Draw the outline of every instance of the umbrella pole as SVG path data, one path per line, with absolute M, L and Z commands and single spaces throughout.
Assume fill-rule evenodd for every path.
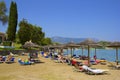
M 60 52 L 62 56 L 63 54 L 63 49 L 61 47 Z
M 72 47 L 71 49 L 71 59 L 72 57 Z
M 96 61 L 97 58 L 96 53 L 96 47 L 95 49 L 94 60 Z
M 118 65 L 118 48 L 116 48 L 116 65 Z
M 82 49 L 82 57 L 83 55 L 83 47 Z
M 67 53 L 66 51 L 68 57 L 68 48 L 66 49 Z
M 75 55 L 74 54 L 75 49 L 73 47 L 73 54 L 71 55 Z
M 96 47 L 95 49 L 95 57 L 96 55 Z
M 90 46 L 88 44 L 88 66 L 90 66 Z

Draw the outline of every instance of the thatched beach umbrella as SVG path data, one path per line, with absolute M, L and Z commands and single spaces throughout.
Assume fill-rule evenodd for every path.
M 91 44 L 90 47 L 95 48 L 95 56 L 96 54 L 96 49 L 98 48 L 102 48 L 102 46 L 100 44 L 96 43 L 95 44 Z
M 27 49 L 32 48 L 36 48 L 40 47 L 36 44 L 30 41 L 29 41 L 25 42 L 25 44 L 23 46 L 23 48 L 29 48 Z
M 56 44 L 58 45 L 52 45 L 48 48 L 53 49 L 61 50 L 60 51 L 60 53 L 63 53 L 63 49 L 65 48 L 65 45 L 61 44 Z
M 80 47 L 80 45 L 78 45 L 73 42 L 68 42 L 70 43 L 65 44 L 66 47 L 71 49 L 71 58 L 73 55 L 73 49 L 76 48 Z
M 25 44 L 23 46 L 23 48 L 27 49 L 27 50 L 29 53 L 30 58 L 31 58 L 33 54 L 32 54 L 30 50 L 32 49 L 30 48 L 39 48 L 40 46 L 36 44 L 31 41 L 29 41 L 25 42 Z
M 58 51 L 59 49 L 62 54 L 64 47 L 65 49 L 65 45 L 61 44 L 56 44 L 58 45 L 50 45 L 44 46 L 41 48 L 46 49 L 49 51 L 50 50 L 54 50 L 54 52 L 57 48 Z
M 78 46 L 79 44 L 79 46 L 82 50 L 82 55 L 83 57 L 84 49 L 85 47 L 86 49 L 85 45 L 80 45 L 80 43 L 77 43 Z
M 84 48 L 85 48 L 82 44 L 81 49 L 82 47 L 82 55 L 83 57 Z
M 65 48 L 65 45 L 61 44 L 57 44 L 59 45 L 54 45 L 48 46 L 51 48 L 61 49 Z
M 88 50 L 88 65 L 90 65 L 90 47 L 96 47 L 98 45 L 97 42 L 94 41 L 90 39 L 86 39 L 86 40 L 78 44 L 81 45 L 87 46 Z
M 118 59 L 118 50 L 120 47 L 120 42 L 114 42 L 112 43 L 108 46 L 107 47 L 115 48 L 116 50 L 116 64 L 117 66 L 119 62 Z

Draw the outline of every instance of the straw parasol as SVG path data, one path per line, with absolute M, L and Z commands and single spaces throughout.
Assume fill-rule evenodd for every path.
M 59 45 L 54 45 L 48 46 L 51 48 L 61 49 L 65 48 L 65 45 L 61 44 L 57 44 Z
M 58 52 L 60 52 L 60 54 L 63 53 L 63 49 L 65 48 L 65 45 L 61 44 L 56 44 L 58 45 L 53 45 L 49 46 L 49 49 L 55 49 L 56 50 L 57 48 Z M 59 50 L 60 50 L 61 51 L 59 51 Z
M 96 47 L 101 46 L 99 44 L 91 39 L 87 39 L 84 41 L 79 43 L 79 45 L 82 45 L 87 46 L 88 50 L 88 65 L 90 65 L 90 47 L 91 47 L 95 48 L 95 54 L 96 56 Z
M 65 49 L 65 45 L 61 44 L 56 44 L 58 45 L 50 45 L 44 46 L 41 48 L 46 49 L 49 51 L 50 50 L 54 50 L 54 52 L 57 48 L 58 51 L 59 49 L 62 54 L 64 47 Z
M 30 41 L 25 42 L 25 45 L 24 43 L 23 48 L 30 48 L 35 47 L 33 48 L 38 47 L 40 47 L 38 45 L 34 43 L 30 40 Z
M 102 45 L 99 44 L 95 42 L 95 43 L 90 45 L 90 47 L 94 48 L 95 50 L 95 57 L 96 55 L 96 49 L 98 48 L 102 48 Z
M 81 45 L 82 51 L 82 55 L 83 57 L 84 47 L 85 49 L 84 45 Z
M 66 44 L 65 45 L 66 48 L 70 48 L 71 50 L 71 58 L 73 54 L 73 49 L 76 48 L 80 47 L 80 45 L 78 45 L 71 41 L 72 42 L 70 42 Z
M 114 42 L 107 46 L 108 47 L 115 48 L 116 50 L 116 64 L 117 66 L 119 62 L 118 59 L 118 50 L 120 47 L 120 42 Z

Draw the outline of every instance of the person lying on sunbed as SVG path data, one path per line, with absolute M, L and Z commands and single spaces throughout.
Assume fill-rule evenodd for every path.
M 30 65 L 34 63 L 34 62 L 29 61 L 29 59 L 21 60 L 23 59 L 19 58 L 18 61 L 21 65 Z
M 49 58 L 49 56 L 47 52 L 45 53 L 44 54 L 43 56 L 46 58 Z
M 2 56 L 0 56 L 0 61 L 2 61 Z
M 62 55 L 58 55 L 58 61 L 64 63 L 65 61 Z
M 13 56 L 9 55 L 8 54 L 6 61 L 10 61 L 11 60 Z

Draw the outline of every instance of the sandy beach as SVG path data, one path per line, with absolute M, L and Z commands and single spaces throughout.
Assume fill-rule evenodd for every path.
M 68 65 L 65 63 L 56 63 L 52 60 L 49 58 L 44 58 L 40 56 L 40 61 L 41 59 L 42 63 L 32 65 L 22 66 L 17 62 L 18 58 L 27 58 L 27 56 L 17 56 L 19 57 L 15 57 L 15 63 L 10 64 L 2 63 L 0 65 L 0 80 L 119 80 L 120 76 L 120 70 L 115 70 L 111 69 L 106 65 L 102 65 L 100 64 L 96 65 L 92 65 L 92 67 L 96 68 L 105 69 L 109 69 L 108 74 L 98 75 L 90 75 L 86 74 L 83 72 L 77 72 L 73 70 L 73 66 Z

